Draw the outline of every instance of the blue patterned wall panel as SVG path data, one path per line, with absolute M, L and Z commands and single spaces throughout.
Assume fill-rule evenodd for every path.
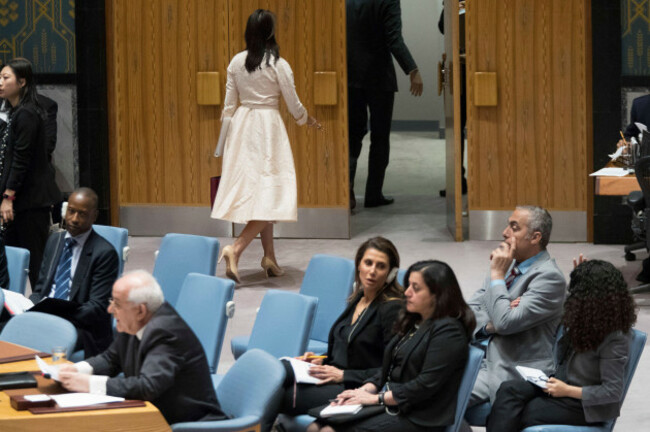
M 650 0 L 621 0 L 621 13 L 622 49 L 621 53 L 622 67 L 622 75 L 627 76 L 650 76 Z
M 15 57 L 24 57 L 32 61 L 36 73 L 74 74 L 76 70 L 75 43 L 75 0 L 0 0 L 0 61 L 4 62 Z

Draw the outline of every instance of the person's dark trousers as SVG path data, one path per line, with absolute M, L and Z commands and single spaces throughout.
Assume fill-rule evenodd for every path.
M 583 408 L 580 400 L 571 398 L 553 398 L 549 396 L 539 387 L 527 381 L 521 380 L 511 380 L 503 383 L 497 392 L 496 398 L 487 421 L 486 432 L 518 432 L 530 426 L 551 424 L 570 425 L 580 426 L 589 424 L 585 420 Z
M 390 133 L 395 93 L 349 87 L 348 91 L 349 107 L 349 157 L 350 179 L 350 191 L 353 190 L 354 181 L 358 159 L 362 148 L 362 141 L 368 130 L 368 110 L 370 114 L 370 138 L 371 142 L 369 156 L 368 178 L 366 183 L 365 202 L 379 201 L 383 198 L 382 191 L 385 173 L 389 161 L 390 145 Z
M 13 221 L 9 223 L 5 235 L 5 245 L 24 248 L 30 250 L 29 278 L 31 287 L 35 287 L 38 277 L 43 256 L 45 245 L 49 234 L 50 222 L 50 207 L 42 207 L 44 208 L 29 209 L 16 213 Z

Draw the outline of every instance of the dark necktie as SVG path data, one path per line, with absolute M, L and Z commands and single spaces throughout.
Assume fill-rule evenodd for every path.
M 511 286 L 516 278 L 520 273 L 520 272 L 517 266 L 515 265 L 509 274 L 505 281 L 506 287 L 508 290 L 512 287 Z
M 55 287 L 54 298 L 67 300 L 70 290 L 71 270 L 72 258 L 73 254 L 72 251 L 76 241 L 72 238 L 66 239 L 64 248 L 61 254 L 57 268 L 55 279 Z

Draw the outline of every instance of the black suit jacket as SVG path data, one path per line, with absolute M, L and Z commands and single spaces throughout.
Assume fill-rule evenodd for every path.
M 87 357 L 95 355 L 105 350 L 111 344 L 113 337 L 111 317 L 107 311 L 108 303 L 112 290 L 112 286 L 118 275 L 119 259 L 114 247 L 106 240 L 92 230 L 83 247 L 72 281 L 70 295 L 70 300 L 81 305 L 70 321 L 77 327 L 79 338 Z M 65 241 L 65 231 L 51 234 L 47 241 L 37 283 L 29 300 L 36 303 L 49 296 Z
M 395 57 L 402 70 L 407 74 L 417 68 L 416 64 L 402 37 L 401 9 L 399 0 L 346 0 L 348 81 L 348 86 L 374 90 L 393 92 L 397 91 L 397 83 L 395 70 L 391 54 Z
M 405 416 L 414 423 L 426 427 L 444 426 L 452 424 L 454 420 L 458 392 L 469 352 L 469 339 L 461 322 L 454 318 L 444 318 L 434 321 L 428 320 L 423 323 L 409 342 L 402 345 L 406 357 L 399 377 L 393 377 L 389 384 L 393 397 L 397 401 L 401 415 Z M 401 338 L 396 335 L 386 348 L 381 372 L 368 381 L 380 388 L 386 383 L 392 359 L 393 349 Z
M 638 122 L 643 124 L 650 128 L 650 95 L 646 95 L 634 99 L 631 112 L 631 122 L 627 127 L 624 134 L 627 139 L 634 137 L 638 138 L 639 131 L 634 122 Z
M 350 341 L 344 349 L 346 349 L 348 362 L 347 367 L 343 367 L 344 373 L 343 381 L 346 388 L 355 388 L 359 386 L 366 380 L 379 372 L 382 363 L 384 348 L 393 336 L 393 327 L 399 311 L 402 306 L 403 302 L 399 300 L 390 300 L 385 302 L 373 301 L 365 312 L 351 336 Z M 328 338 L 328 359 L 332 359 L 332 351 L 334 347 L 334 340 L 333 331 L 337 324 L 346 318 L 353 311 L 359 300 L 348 303 L 345 310 L 333 325 Z M 335 365 L 339 368 L 343 365 Z M 329 364 L 326 360 L 325 364 Z
M 46 146 L 49 161 L 51 161 L 53 153 L 56 147 L 57 137 L 57 124 L 58 104 L 54 100 L 39 93 L 38 98 L 38 103 L 47 116 L 44 122 L 44 130 Z
M 15 212 L 31 209 L 47 207 L 61 200 L 61 194 L 55 182 L 55 172 L 49 158 L 45 136 L 45 114 L 33 104 L 25 103 L 10 112 L 11 120 L 9 140 L 5 155 L 4 168 L 0 182 L 0 193 L 7 189 L 16 190 L 16 198 L 13 204 Z
M 96 375 L 106 375 L 110 376 L 106 384 L 107 395 L 151 401 L 161 412 L 169 424 L 187 421 L 208 420 L 216 420 L 225 418 L 220 409 L 212 383 L 207 360 L 200 342 L 186 323 L 166 301 L 146 325 L 141 342 L 136 336 L 123 333 L 119 333 L 109 349 L 100 355 L 87 360 Z M 123 371 L 124 376 L 116 376 Z

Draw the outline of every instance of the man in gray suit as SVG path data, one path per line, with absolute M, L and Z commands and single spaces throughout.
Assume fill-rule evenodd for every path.
M 491 254 L 490 271 L 482 287 L 468 303 L 477 316 L 476 340 L 487 339 L 486 359 L 479 373 L 470 401 L 470 406 L 494 399 L 501 382 L 519 377 L 515 367 L 519 365 L 540 369 L 549 374 L 553 368 L 552 351 L 565 297 L 566 283 L 564 276 L 546 249 L 552 229 L 552 218 L 546 209 L 533 206 L 518 206 L 508 220 L 508 225 L 503 233 L 504 241 Z

